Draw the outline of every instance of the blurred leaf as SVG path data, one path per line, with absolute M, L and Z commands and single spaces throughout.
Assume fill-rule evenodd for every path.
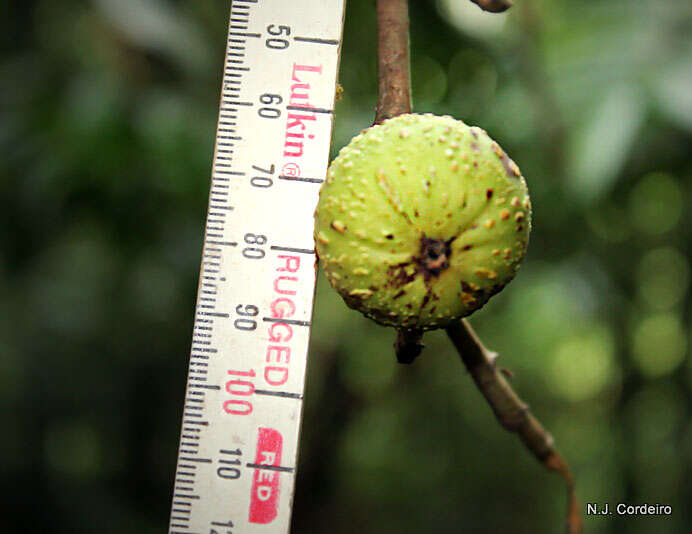
M 692 51 L 689 51 L 686 56 L 680 58 L 672 65 L 662 72 L 657 79 L 656 87 L 658 104 L 661 110 L 666 114 L 669 119 L 687 130 L 692 132 L 692 92 L 690 88 L 692 84 Z
M 420 54 L 413 57 L 411 70 L 412 92 L 414 96 L 413 109 L 419 112 L 426 111 L 426 107 L 439 102 L 444 98 L 447 90 L 447 75 L 445 71 L 439 63 L 433 59 L 425 55 Z
M 677 249 L 669 247 L 650 250 L 641 260 L 637 269 L 637 286 L 643 300 L 651 307 L 664 310 L 674 306 L 683 300 L 688 290 L 690 270 L 687 258 Z
M 637 182 L 630 193 L 629 203 L 630 219 L 633 225 L 644 234 L 655 235 L 662 234 L 671 230 L 678 224 L 683 213 L 684 203 L 684 193 L 678 180 L 670 174 L 658 172 L 654 172 L 646 175 Z
M 168 55 L 180 62 L 185 68 L 197 73 L 209 67 L 210 54 L 199 31 L 190 21 L 180 17 L 177 11 L 161 0 L 93 0 L 108 21 L 138 46 Z
M 564 398 L 571 401 L 581 401 L 592 397 L 598 394 L 614 380 L 616 372 L 614 353 L 614 341 L 611 332 L 601 326 L 591 324 L 591 328 L 582 327 L 582 331 L 578 334 L 561 342 L 556 349 L 547 369 L 550 388 Z
M 633 143 L 645 117 L 646 109 L 646 100 L 636 87 L 624 85 L 610 89 L 588 114 L 588 118 L 576 132 L 570 160 L 570 188 L 572 193 L 584 202 L 592 202 L 608 192 L 612 187 L 628 157 Z
M 681 365 L 684 359 L 687 347 L 687 338 L 679 317 L 672 313 L 660 313 L 647 316 L 635 326 L 632 337 L 632 355 L 635 362 L 643 374 L 649 377 L 658 377 L 668 375 Z

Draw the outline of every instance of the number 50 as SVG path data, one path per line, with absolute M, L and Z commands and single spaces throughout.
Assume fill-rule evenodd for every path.
M 277 38 L 270 38 L 265 41 L 265 46 L 268 48 L 280 50 L 285 49 L 289 46 L 289 42 L 287 39 Z M 281 25 L 276 25 L 272 24 L 267 27 L 267 33 L 275 36 L 279 36 L 283 35 L 288 36 L 291 34 L 291 30 L 289 26 Z

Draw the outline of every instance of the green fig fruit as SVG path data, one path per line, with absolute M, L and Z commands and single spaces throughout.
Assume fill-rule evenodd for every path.
M 318 256 L 329 281 L 349 305 L 381 324 L 400 328 L 426 330 L 444 327 L 478 309 L 514 277 L 525 254 L 531 226 L 531 206 L 526 183 L 518 167 L 484 131 L 447 116 L 404 114 L 365 130 L 342 149 L 330 166 L 316 207 L 314 236 Z

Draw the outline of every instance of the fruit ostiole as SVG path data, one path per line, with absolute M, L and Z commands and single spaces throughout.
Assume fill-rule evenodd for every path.
M 444 327 L 471 376 L 503 427 L 517 434 L 528 450 L 547 468 L 558 473 L 566 481 L 568 492 L 567 533 L 581 533 L 582 523 L 572 475 L 549 434 L 512 389 L 505 372 L 496 366 L 497 355 L 486 349 L 465 318 L 512 279 L 526 251 L 531 221 L 531 207 L 525 182 L 518 167 L 482 129 L 471 127 L 450 117 L 410 114 L 408 0 L 378 0 L 378 101 L 375 125 L 354 138 L 332 163 L 322 189 L 316 213 L 315 237 L 317 254 L 329 280 L 349 305 L 382 324 L 397 327 L 396 354 L 401 363 L 411 363 L 420 352 L 423 331 Z M 482 7 L 509 6 L 512 2 L 470 0 Z

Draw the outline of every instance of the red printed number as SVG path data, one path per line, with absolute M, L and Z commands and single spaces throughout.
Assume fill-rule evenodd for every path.
M 255 388 L 253 383 L 248 380 L 241 378 L 231 378 L 226 382 L 225 389 L 232 397 L 224 402 L 223 407 L 225 412 L 232 415 L 247 415 L 251 413 L 253 408 L 251 402 L 247 399 L 242 397 L 250 397 L 254 392 Z M 248 377 L 253 378 L 255 374 L 254 370 L 244 371 L 227 370 L 228 375 L 236 377 Z

